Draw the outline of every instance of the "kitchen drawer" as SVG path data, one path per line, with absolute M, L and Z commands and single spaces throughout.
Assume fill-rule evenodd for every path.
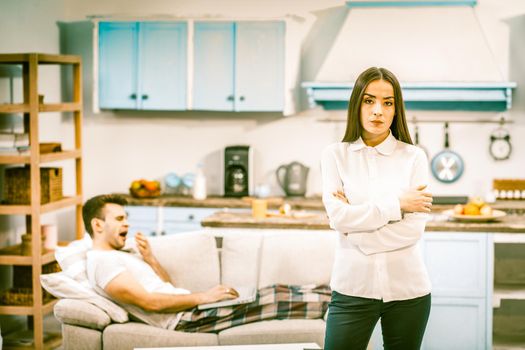
M 423 241 L 423 253 L 425 261 L 432 284 L 432 292 L 433 296 L 452 297 L 487 297 L 488 275 L 489 271 L 488 266 L 491 262 L 487 249 L 489 235 L 481 233 L 425 233 Z
M 192 222 L 194 223 L 181 222 L 175 223 L 171 222 L 173 223 L 168 223 L 164 226 L 163 233 L 163 234 L 167 235 L 200 230 L 202 229 L 200 222 Z
M 148 236 L 152 236 L 156 235 L 156 223 L 154 222 L 141 222 L 139 223 L 135 223 L 131 225 L 130 225 L 128 233 L 127 239 L 134 237 L 137 232 L 141 232 L 143 235 Z
M 164 220 L 167 226 L 168 224 L 173 222 L 178 223 L 195 223 L 200 225 L 201 220 L 210 215 L 220 210 L 220 208 L 199 208 L 177 207 L 164 207 L 163 212 Z
M 148 206 L 126 206 L 125 209 L 127 213 L 128 217 L 128 221 L 138 222 L 139 221 L 150 221 L 155 222 L 157 219 L 158 211 L 158 207 Z
M 141 232 L 145 235 L 150 236 L 155 235 L 157 228 L 158 207 L 144 206 L 126 206 L 125 209 L 128 215 L 129 230 L 128 235 L 128 239 L 134 236 L 137 232 Z

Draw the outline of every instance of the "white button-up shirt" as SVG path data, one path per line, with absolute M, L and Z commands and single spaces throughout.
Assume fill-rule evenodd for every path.
M 340 233 L 331 280 L 331 289 L 342 294 L 388 301 L 412 299 L 430 293 L 431 287 L 418 243 L 424 232 L 428 215 L 421 213 L 408 213 L 402 216 L 398 196 L 404 190 L 428 184 L 428 162 L 424 151 L 417 147 L 398 141 L 391 133 L 384 141 L 375 147 L 369 147 L 360 139 L 352 143 L 342 142 L 329 145 L 324 151 L 322 157 L 323 200 L 332 228 Z M 339 190 L 344 192 L 350 204 L 346 204 L 334 197 L 332 193 Z

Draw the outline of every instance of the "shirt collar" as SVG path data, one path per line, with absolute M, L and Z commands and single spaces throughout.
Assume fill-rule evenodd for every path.
M 373 148 L 379 153 L 383 155 L 389 155 L 393 153 L 396 147 L 397 143 L 397 139 L 393 136 L 390 130 L 388 137 L 381 143 Z M 360 136 L 359 139 L 352 143 L 349 146 L 352 151 L 357 151 L 364 148 L 368 147 Z

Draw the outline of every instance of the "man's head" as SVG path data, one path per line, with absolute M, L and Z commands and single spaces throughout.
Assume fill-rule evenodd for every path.
M 111 247 L 115 249 L 121 249 L 124 245 L 128 229 L 127 215 L 123 207 L 127 202 L 125 198 L 119 195 L 99 195 L 87 200 L 83 207 L 83 219 L 86 230 L 94 240 L 100 241 L 104 241 Z

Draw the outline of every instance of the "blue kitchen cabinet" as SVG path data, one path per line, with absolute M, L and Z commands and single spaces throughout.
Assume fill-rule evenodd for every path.
M 261 21 L 259 22 L 195 22 L 194 47 L 194 72 L 193 95 L 193 109 L 200 110 L 239 111 L 282 111 L 284 106 L 284 42 L 285 26 L 283 21 Z
M 165 234 L 172 234 L 184 232 L 194 231 L 202 229 L 201 222 L 204 218 L 211 215 L 221 209 L 217 208 L 174 207 L 164 207 L 164 227 L 163 229 Z
M 432 295 L 432 307 L 423 342 L 422 349 L 427 350 L 463 350 L 467 349 L 478 350 L 482 349 L 488 350 L 493 347 L 486 342 L 487 334 L 486 321 L 487 315 L 487 311 L 484 298 L 451 298 L 439 297 Z M 489 328 L 488 333 L 493 331 Z
M 432 284 L 432 309 L 423 344 L 423 349 L 475 349 L 479 350 L 492 349 L 492 300 L 493 278 L 493 243 L 491 234 L 483 233 L 441 233 L 426 233 L 422 242 L 422 251 Z
M 201 22 L 195 23 L 194 32 L 194 72 L 193 95 L 193 109 L 200 110 L 233 111 L 234 107 L 234 28 L 235 26 L 233 22 Z
M 187 90 L 187 24 L 183 22 L 99 22 L 99 108 L 114 109 L 174 110 L 186 110 Z
M 487 350 L 492 348 L 492 303 L 493 269 L 493 246 L 492 235 L 487 233 L 427 232 L 420 243 L 422 253 L 432 285 L 432 302 L 431 311 L 422 346 L 422 350 Z M 378 323 L 372 337 L 373 349 L 382 349 L 381 329 Z
M 218 208 L 173 207 L 141 206 L 126 206 L 126 211 L 128 215 L 129 231 L 129 237 L 133 237 L 138 231 L 148 236 L 165 235 L 199 230 L 203 227 L 200 225 L 201 220 L 219 210 Z
M 112 108 L 133 109 L 137 108 L 137 73 L 138 68 L 136 55 L 138 41 L 137 37 L 138 27 L 136 23 L 118 22 L 101 22 L 99 25 L 99 104 L 100 108 Z

